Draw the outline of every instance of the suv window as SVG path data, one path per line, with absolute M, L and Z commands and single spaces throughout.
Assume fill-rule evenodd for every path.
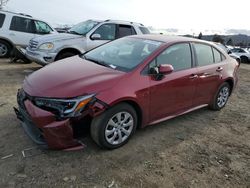
M 179 44 L 176 44 L 169 47 L 158 56 L 156 60 L 157 64 L 157 65 L 164 64 L 170 64 L 173 66 L 174 70 L 175 71 L 187 69 L 192 67 L 192 58 L 191 54 L 190 45 L 187 43 L 183 43 Z
M 128 25 L 119 25 L 119 29 L 118 38 L 120 38 L 125 36 L 132 35 L 136 34 L 134 28 L 132 26 Z
M 26 18 L 15 16 L 13 16 L 10 26 L 10 30 L 18 31 L 23 32 L 31 33 L 35 33 L 35 25 L 34 20 Z
M 196 43 L 194 43 L 194 46 L 198 63 L 199 66 L 209 65 L 214 63 L 213 55 L 212 51 L 212 47 L 208 45 Z
M 144 27 L 139 27 L 139 28 L 143 34 L 150 34 L 150 30 L 149 32 L 148 28 Z
M 1 28 L 4 22 L 5 18 L 5 14 L 1 14 L 0 12 L 0 28 Z
M 116 25 L 114 24 L 104 24 L 102 25 L 98 28 L 96 30 L 93 34 L 100 34 L 101 37 L 100 40 L 114 40 L 116 35 Z
M 48 34 L 52 31 L 53 31 L 49 25 L 41 21 L 35 21 L 36 31 L 36 33 L 41 34 Z

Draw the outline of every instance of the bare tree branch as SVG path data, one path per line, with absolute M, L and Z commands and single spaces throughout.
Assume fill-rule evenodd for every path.
M 9 0 L 0 0 L 0 9 L 1 9 L 6 5 Z

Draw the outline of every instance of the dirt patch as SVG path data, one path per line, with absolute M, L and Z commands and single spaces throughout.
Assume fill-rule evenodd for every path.
M 25 76 L 41 67 L 35 64 L 9 64 L 7 59 L 1 59 L 0 64 L 0 158 L 8 156 L 4 159 L 0 159 L 0 187 L 125 187 L 181 187 L 250 187 L 250 65 L 242 64 L 240 70 L 240 78 L 238 86 L 225 108 L 219 112 L 211 111 L 205 108 L 147 128 L 139 130 L 125 146 L 116 150 L 108 151 L 100 149 L 88 136 L 86 142 L 88 146 L 85 150 L 76 152 L 48 151 L 42 152 L 36 149 L 32 150 L 37 155 L 23 159 L 21 151 L 26 148 L 37 147 L 25 134 L 11 107 L 16 106 L 16 92 L 20 87 Z

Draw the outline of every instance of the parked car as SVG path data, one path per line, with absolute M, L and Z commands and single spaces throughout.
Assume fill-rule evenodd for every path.
M 220 43 L 215 42 L 213 43 L 222 49 L 227 53 L 229 54 L 229 56 L 235 59 L 240 63 L 241 63 L 241 59 L 240 56 L 239 56 L 231 51 L 228 47 Z
M 15 46 L 27 47 L 29 43 L 29 42 L 32 38 L 46 34 L 52 33 L 56 33 L 56 31 L 49 24 L 44 21 L 43 21 L 33 18 L 29 15 L 0 10 L 0 57 L 9 57 L 11 53 Z
M 243 63 L 249 63 L 250 61 L 250 52 L 248 50 L 241 48 L 233 48 L 235 49 L 231 49 L 229 52 L 229 54 L 232 53 L 237 54 L 235 55 L 240 56 L 242 64 Z
M 26 50 L 26 56 L 31 60 L 43 66 L 55 61 L 68 57 L 80 54 L 115 39 L 123 37 L 128 35 L 141 34 L 148 34 L 149 30 L 141 24 L 132 22 L 111 20 L 102 21 L 92 20 L 88 20 L 80 23 L 68 30 L 68 33 L 60 33 L 48 36 L 44 36 L 35 38 L 30 41 L 30 44 Z
M 143 127 L 157 123 L 189 112 L 207 106 L 214 110 L 221 110 L 226 104 L 238 80 L 237 75 L 239 63 L 216 46 L 204 41 L 190 38 L 165 36 L 161 35 L 135 35 L 116 40 L 96 48 L 82 55 L 72 57 L 49 65 L 29 75 L 24 81 L 23 87 L 18 92 L 17 99 L 19 107 L 15 111 L 25 130 L 35 142 L 56 149 L 77 149 L 81 147 L 81 142 L 79 138 L 81 131 L 89 125 L 92 138 L 99 146 L 110 149 L 118 148 L 126 143 L 133 134 L 137 128 Z

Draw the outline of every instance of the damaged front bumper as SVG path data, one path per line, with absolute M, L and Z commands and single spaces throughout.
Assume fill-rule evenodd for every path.
M 19 93 L 17 98 L 18 104 L 18 108 L 14 108 L 17 117 L 21 122 L 21 124 L 28 136 L 37 144 L 41 147 L 44 148 L 54 149 L 73 150 L 83 149 L 85 146 L 80 139 L 75 137 L 76 133 L 73 127 L 73 122 L 81 119 L 88 115 L 92 117 L 100 113 L 105 110 L 106 106 L 101 104 L 97 102 L 89 107 L 86 113 L 86 110 L 82 117 L 75 118 L 72 122 L 72 118 L 69 118 L 61 120 L 56 117 L 56 115 L 48 111 L 39 108 L 33 104 L 31 100 L 24 96 L 20 96 Z M 80 124 L 76 126 L 86 126 L 84 125 Z

